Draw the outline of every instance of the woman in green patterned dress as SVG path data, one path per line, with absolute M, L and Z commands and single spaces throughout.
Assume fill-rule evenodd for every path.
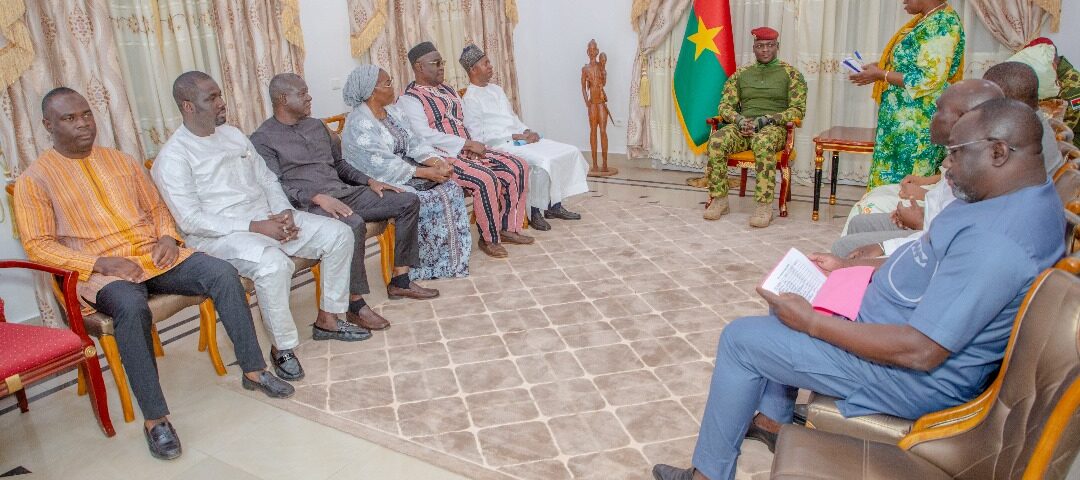
M 858 85 L 874 84 L 874 97 L 879 103 L 876 143 L 867 189 L 882 185 L 898 183 L 910 174 L 928 176 L 936 173 L 945 155 L 944 147 L 930 143 L 930 121 L 936 111 L 936 100 L 948 85 L 962 79 L 965 36 L 959 16 L 944 0 L 904 0 L 904 9 L 915 17 L 898 31 L 887 44 L 880 62 L 866 65 L 863 72 L 851 75 L 851 80 Z

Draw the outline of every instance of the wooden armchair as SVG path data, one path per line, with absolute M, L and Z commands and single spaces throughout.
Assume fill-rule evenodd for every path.
M 791 183 L 790 163 L 797 156 L 794 147 L 794 131 L 801 126 L 801 119 L 786 123 L 787 134 L 784 147 L 777 155 L 776 168 L 781 172 L 781 183 L 778 195 L 780 217 L 788 216 L 787 202 L 791 200 Z M 739 196 L 744 198 L 746 189 L 748 170 L 757 167 L 752 151 L 747 150 L 730 155 L 727 160 L 727 166 L 741 169 Z M 707 124 L 711 126 L 713 133 L 721 127 L 721 121 L 717 116 L 706 120 Z
M 80 313 L 83 328 L 87 334 L 98 339 L 116 385 L 125 422 L 133 422 L 134 414 L 126 375 L 120 356 L 114 333 L 113 318 L 98 311 L 84 316 Z M 217 321 L 216 313 L 212 300 L 205 297 L 162 294 L 149 295 L 148 301 L 153 321 L 151 329 L 155 357 L 164 357 L 164 352 L 157 329 L 156 324 L 169 318 L 187 307 L 198 305 L 200 312 L 200 338 L 215 330 Z M 211 347 L 209 353 L 212 365 L 219 376 L 226 375 L 226 370 L 215 343 Z M 53 292 L 59 303 L 65 304 L 70 296 L 58 283 L 52 282 Z M 14 183 L 8 183 L 5 188 L 8 195 L 9 204 L 14 204 Z M 86 394 L 86 386 L 80 380 L 79 395 Z M 206 348 L 201 341 L 199 351 L 205 351 Z M 71 316 L 67 316 L 68 324 L 73 323 Z M 70 297 L 77 302 L 78 297 Z
M 63 307 L 69 320 L 67 329 L 53 328 L 7 323 L 3 311 L 3 301 L 0 299 L 0 378 L 5 379 L 0 385 L 0 397 L 15 394 L 19 408 L 24 413 L 29 410 L 25 387 L 30 384 L 50 378 L 73 367 L 77 368 L 81 386 L 89 384 L 90 391 L 89 400 L 100 427 L 108 438 L 114 436 L 115 432 L 109 415 L 104 383 L 94 344 L 85 331 L 75 290 L 78 277 L 77 273 L 19 260 L 2 260 L 0 264 L 0 269 L 27 269 L 47 273 L 61 278 L 62 291 L 66 293 Z

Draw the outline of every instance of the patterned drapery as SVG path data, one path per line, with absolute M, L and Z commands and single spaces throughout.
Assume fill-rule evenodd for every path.
M 0 86 L 5 88 L 13 83 L 32 63 L 34 56 L 34 51 L 29 32 L 23 20 L 25 11 L 25 5 L 23 0 L 0 0 Z
M 392 78 L 395 89 L 402 90 L 413 78 L 413 72 L 407 60 L 407 50 L 420 41 L 428 40 L 433 42 L 447 61 L 446 82 L 458 88 L 469 85 L 467 75 L 456 61 L 466 43 L 475 43 L 487 53 L 495 69 L 493 81 L 503 87 L 516 110 L 520 110 L 517 92 L 517 80 L 513 54 L 513 30 L 518 18 L 515 0 L 348 0 L 351 34 L 351 50 L 354 57 L 372 62 L 386 69 Z
M 299 30 L 298 24 L 283 22 L 283 15 L 295 22 L 296 4 L 288 0 L 213 0 L 218 56 L 220 60 L 221 74 L 220 83 L 227 105 L 229 123 L 248 133 L 253 131 L 272 114 L 268 88 L 269 82 L 275 74 L 289 72 L 302 75 L 304 55 L 302 41 L 294 37 Z
M 869 2 L 861 0 L 731 0 L 737 66 L 747 65 L 754 61 L 749 31 L 765 24 L 781 32 L 779 58 L 798 68 L 805 75 L 809 89 L 809 108 L 801 128 L 796 133 L 796 157 L 792 166 L 792 174 L 802 184 L 811 182 L 814 165 L 812 137 L 832 126 L 854 126 L 871 127 L 876 124 L 876 107 L 870 99 L 870 90 L 852 85 L 840 65 L 842 59 L 858 49 L 869 62 L 878 59 L 887 40 L 909 18 L 899 2 Z M 706 162 L 705 155 L 694 155 L 686 146 L 671 98 L 671 80 L 683 39 L 683 29 L 687 19 L 685 11 L 667 37 L 649 57 L 648 72 L 651 99 L 650 114 L 640 128 L 649 130 L 650 147 L 639 152 L 642 157 L 652 158 L 657 167 L 700 170 Z M 978 77 L 990 66 L 1007 58 L 1012 53 L 995 40 L 979 19 L 970 0 L 954 0 L 949 3 L 960 13 L 967 36 L 965 77 Z M 869 167 L 868 156 L 841 155 L 838 179 L 865 184 Z M 631 98 L 631 109 L 638 100 Z
M 1022 49 L 1028 43 L 1039 36 L 1043 24 L 1048 18 L 1052 19 L 1051 25 L 1052 31 L 1057 31 L 1061 12 L 1061 0 L 968 0 L 972 5 L 987 28 L 998 41 L 1015 51 Z
M 155 2 L 124 0 L 110 0 L 109 4 L 128 95 L 131 101 L 145 157 L 152 158 L 172 133 L 183 122 L 172 96 L 172 83 L 181 73 L 192 70 L 204 71 L 215 78 L 221 79 L 213 12 L 212 0 L 159 0 Z
M 638 52 L 635 58 L 631 79 L 629 117 L 627 127 L 627 144 L 628 152 L 632 158 L 648 156 L 648 152 L 653 151 L 651 130 L 643 127 L 649 124 L 653 106 L 649 76 L 651 55 L 661 45 L 669 42 L 674 29 L 681 28 L 680 19 L 685 20 L 691 0 L 635 0 L 631 14 L 631 21 L 638 34 Z M 656 111 L 666 119 L 667 111 Z M 658 110 L 668 110 L 661 105 Z M 644 93 L 642 89 L 642 80 L 644 80 Z
M 34 55 L 29 67 L 0 93 L 0 152 L 6 181 L 12 180 L 52 144 L 41 122 L 40 100 L 50 89 L 63 85 L 79 91 L 88 101 L 94 113 L 98 129 L 97 144 L 137 153 L 141 148 L 125 89 L 107 6 L 99 0 L 28 1 L 22 18 L 30 44 L 34 46 Z M 59 326 L 48 276 L 35 275 L 35 296 L 45 325 Z M 18 37 L 12 37 L 4 30 L 6 40 L 22 42 Z M 4 7 L 13 5 L 9 1 Z

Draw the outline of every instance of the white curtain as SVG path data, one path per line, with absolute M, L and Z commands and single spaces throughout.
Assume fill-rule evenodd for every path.
M 172 96 L 172 83 L 181 73 L 192 70 L 200 70 L 220 81 L 221 73 L 211 0 L 159 0 L 152 2 L 137 0 L 110 0 L 111 15 L 121 63 L 125 76 L 127 92 L 132 104 L 145 158 L 152 158 L 182 121 Z
M 903 10 L 902 3 L 858 0 L 730 0 L 737 64 L 741 66 L 754 62 L 749 31 L 765 24 L 781 32 L 779 58 L 793 65 L 804 74 L 809 88 L 807 116 L 796 134 L 797 155 L 792 166 L 793 177 L 800 183 L 809 183 L 812 179 L 814 164 L 812 138 L 832 126 L 873 127 L 876 123 L 876 107 L 870 97 L 870 88 L 853 86 L 839 65 L 840 60 L 856 49 L 869 61 L 877 60 L 889 38 L 910 18 Z M 684 35 L 683 28 L 678 27 L 673 30 L 666 43 L 650 56 L 649 75 L 653 109 L 648 125 L 653 141 L 650 156 L 658 168 L 703 169 L 706 157 L 690 153 L 682 136 L 671 98 L 672 76 Z M 1007 58 L 1012 51 L 995 41 L 967 0 L 953 0 L 950 4 L 957 10 L 963 20 L 967 38 L 965 78 L 979 77 L 990 66 Z M 839 179 L 865 184 L 871 159 L 865 155 L 841 155 Z M 685 25 L 686 15 L 679 21 Z

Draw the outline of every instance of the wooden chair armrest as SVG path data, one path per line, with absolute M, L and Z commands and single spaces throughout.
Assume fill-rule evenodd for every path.
M 346 113 L 342 113 L 329 117 L 323 118 L 322 120 L 329 130 L 335 134 L 339 135 L 342 133 L 345 123 L 346 117 L 347 117 Z
M 79 275 L 75 272 L 24 260 L 9 259 L 0 261 L 0 269 L 13 268 L 29 269 L 46 273 L 62 278 L 62 288 L 63 292 L 62 305 L 68 317 L 68 327 L 82 339 L 88 340 L 81 311 L 81 306 L 77 300 L 76 287 Z

